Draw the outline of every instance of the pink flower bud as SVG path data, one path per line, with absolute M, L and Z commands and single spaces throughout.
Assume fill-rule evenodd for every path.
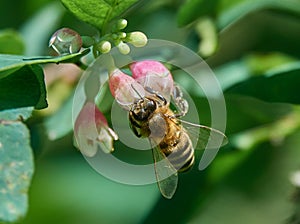
M 130 69 L 132 72 L 132 77 L 139 83 L 144 87 L 149 87 L 155 91 L 159 92 L 161 94 L 168 100 L 170 99 L 170 95 L 172 91 L 173 87 L 173 79 L 171 74 L 169 70 L 161 63 L 157 61 L 151 60 L 147 60 L 143 61 L 135 62 L 130 65 Z
M 78 147 L 83 154 L 90 157 L 94 156 L 97 152 L 98 148 L 101 148 L 104 152 L 108 153 L 113 151 L 113 141 L 118 139 L 117 135 L 109 128 L 106 119 L 94 103 L 87 102 L 82 109 L 79 114 L 76 120 L 74 128 L 74 136 Z
M 142 78 L 140 77 L 145 77 L 147 74 L 152 73 L 156 74 L 159 76 L 163 77 L 168 76 L 172 81 L 172 77 L 170 71 L 161 63 L 157 61 L 151 60 L 147 60 L 143 61 L 133 62 L 130 66 L 130 70 L 131 70 L 133 75 L 131 76 L 135 79 Z

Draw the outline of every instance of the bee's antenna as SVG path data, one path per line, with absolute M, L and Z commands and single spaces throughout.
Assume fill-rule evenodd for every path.
M 140 98 L 140 99 L 144 99 L 143 98 L 133 85 L 132 83 L 131 86 L 136 93 Z

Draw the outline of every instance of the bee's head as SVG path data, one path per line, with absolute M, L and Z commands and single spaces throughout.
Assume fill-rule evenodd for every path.
M 156 103 L 151 99 L 145 97 L 145 98 L 138 99 L 133 105 L 130 111 L 130 112 L 134 117 L 135 119 L 139 121 L 143 121 L 149 118 L 149 117 L 156 109 Z

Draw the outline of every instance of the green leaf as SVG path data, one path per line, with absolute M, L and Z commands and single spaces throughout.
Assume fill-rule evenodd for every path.
M 300 77 L 300 63 L 299 63 L 281 67 L 271 71 L 264 76 L 254 77 L 250 78 L 235 85 L 226 90 L 226 93 L 240 94 L 258 98 L 265 101 L 272 102 L 280 102 L 296 104 L 300 103 L 299 89 Z
M 244 150 L 248 150 L 261 143 L 264 142 L 270 141 L 276 144 L 282 142 L 283 139 L 292 134 L 300 127 L 300 112 L 299 108 L 295 107 L 294 110 L 284 117 L 273 122 L 274 123 L 267 124 L 263 126 L 257 127 L 249 130 L 243 131 L 231 137 L 231 144 L 236 148 Z
M 198 18 L 204 16 L 209 16 L 214 14 L 216 10 L 216 7 L 219 1 L 220 0 L 190 0 L 185 2 L 180 9 L 178 13 L 177 21 L 179 26 L 184 26 L 192 22 Z
M 32 108 L 21 108 L 23 109 L 0 112 L 0 137 L 1 135 L 0 144 L 0 221 L 9 222 L 15 222 L 25 215 L 28 205 L 28 199 L 27 195 L 34 169 L 32 151 L 30 147 L 29 132 L 26 126 L 16 119 L 10 120 L 3 120 L 3 118 L 17 118 L 20 116 L 27 118 L 32 110 Z
M 45 124 L 46 129 L 48 136 L 50 140 L 55 140 L 60 138 L 66 135 L 72 131 L 73 127 L 72 115 L 73 99 L 73 94 L 63 105 L 58 111 L 51 116 L 46 119 Z
M 282 145 L 273 146 L 270 144 L 260 144 L 255 150 L 249 151 L 243 151 L 228 153 L 228 156 L 234 156 L 234 154 L 248 154 L 248 156 L 228 175 L 213 188 L 210 184 L 210 192 L 206 192 L 208 198 L 202 206 L 193 211 L 193 216 L 189 218 L 189 223 L 219 223 L 226 224 L 241 223 L 242 219 L 244 224 L 261 223 L 267 224 L 280 223 L 287 223 L 287 219 L 292 211 L 292 206 L 290 201 L 293 197 L 293 190 L 289 178 L 292 172 L 296 170 L 299 166 L 299 158 L 300 154 L 298 148 L 300 135 L 299 131 L 290 136 Z M 217 174 L 222 168 L 222 164 L 218 164 L 218 167 L 213 168 L 211 171 Z M 203 198 L 199 197 L 196 204 L 202 203 Z M 217 159 L 213 165 L 219 162 Z
M 29 58 L 23 56 L 9 55 L 0 55 L 0 98 L 1 102 L 0 106 L 0 110 L 13 108 L 33 106 L 37 109 L 41 109 L 47 107 L 46 96 L 46 91 L 44 81 L 43 71 L 38 64 L 51 63 L 63 63 L 76 62 L 83 56 L 87 54 L 91 50 L 87 49 L 79 53 L 74 54 L 55 57 L 49 56 Z
M 226 130 L 226 134 L 230 134 L 242 132 L 246 130 L 255 128 L 256 127 L 265 126 L 284 118 L 290 115 L 293 111 L 293 105 L 289 104 L 281 103 L 273 103 L 262 101 L 258 99 L 251 97 L 233 94 L 225 94 L 226 105 L 227 117 L 227 127 L 231 127 Z M 209 113 L 209 108 L 208 111 L 205 113 Z
M 7 29 L 9 30 L 4 30 L 0 32 L 0 53 L 5 54 L 23 54 L 25 49 L 25 46 L 21 36 L 20 37 L 19 33 L 13 30 Z
M 218 22 L 217 20 L 218 26 L 222 29 L 244 16 L 252 12 L 267 9 L 274 9 L 284 11 L 293 14 L 300 14 L 300 2 L 293 0 L 284 0 L 286 1 L 278 0 L 237 0 L 231 1 L 225 0 L 221 0 L 219 5 L 218 12 Z
M 32 107 L 23 107 L 25 108 L 21 108 L 6 110 L 0 111 L 0 120 L 16 120 L 23 121 L 28 119 L 31 115 L 34 108 Z
M 131 6 L 139 0 L 84 0 L 86 1 L 78 0 L 61 0 L 65 7 L 81 20 L 90 24 L 96 27 L 101 30 L 106 24 L 123 13 Z
M 238 20 L 249 13 L 261 10 L 268 9 L 280 10 L 286 12 L 293 14 L 300 14 L 300 2 L 293 0 L 284 0 L 286 1 L 278 0 L 234 0 L 230 1 L 226 0 L 191 0 L 186 2 L 182 6 L 179 11 L 177 20 L 179 25 L 183 26 L 188 24 L 203 16 L 215 16 L 219 29 L 223 29 L 227 26 Z
M 87 49 L 83 51 L 75 54 L 72 54 L 68 55 L 53 57 L 53 56 L 29 57 L 20 56 L 12 55 L 8 55 L 0 54 L 0 79 L 10 74 L 24 66 L 27 65 L 43 64 L 48 63 L 69 63 L 76 62 L 83 56 L 87 54 L 91 50 Z
M 16 108 L 23 107 L 29 107 L 31 106 L 37 109 L 41 109 L 47 107 L 46 94 L 46 90 L 44 81 L 44 77 L 42 68 L 38 65 L 33 65 L 29 66 L 25 66 L 5 77 L 0 77 L 0 110 Z

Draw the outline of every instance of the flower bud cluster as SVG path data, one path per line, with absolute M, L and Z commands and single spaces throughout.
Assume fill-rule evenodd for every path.
M 97 50 L 101 53 L 108 53 L 110 50 L 112 46 L 116 46 L 122 54 L 126 54 L 130 53 L 130 48 L 128 44 L 129 43 L 136 47 L 142 47 L 146 45 L 148 40 L 145 34 L 141 32 L 137 31 L 128 33 L 121 31 L 126 28 L 127 24 L 127 20 L 123 19 L 120 19 L 113 24 L 111 29 L 111 33 L 107 34 L 102 37 L 100 42 L 96 45 Z
M 75 31 L 71 29 L 67 28 L 63 28 L 58 30 L 54 33 L 50 39 L 49 43 L 49 47 L 52 47 L 59 55 L 70 54 L 76 53 L 80 51 L 81 47 L 87 48 L 93 46 L 94 57 L 97 57 L 101 53 L 109 53 L 113 46 L 116 46 L 122 54 L 130 54 L 130 46 L 127 44 L 129 43 L 136 47 L 142 47 L 146 45 L 148 40 L 145 34 L 141 32 L 137 31 L 128 33 L 121 31 L 127 27 L 127 20 L 121 19 L 112 24 L 111 31 L 104 35 L 98 40 L 88 36 L 81 36 Z

